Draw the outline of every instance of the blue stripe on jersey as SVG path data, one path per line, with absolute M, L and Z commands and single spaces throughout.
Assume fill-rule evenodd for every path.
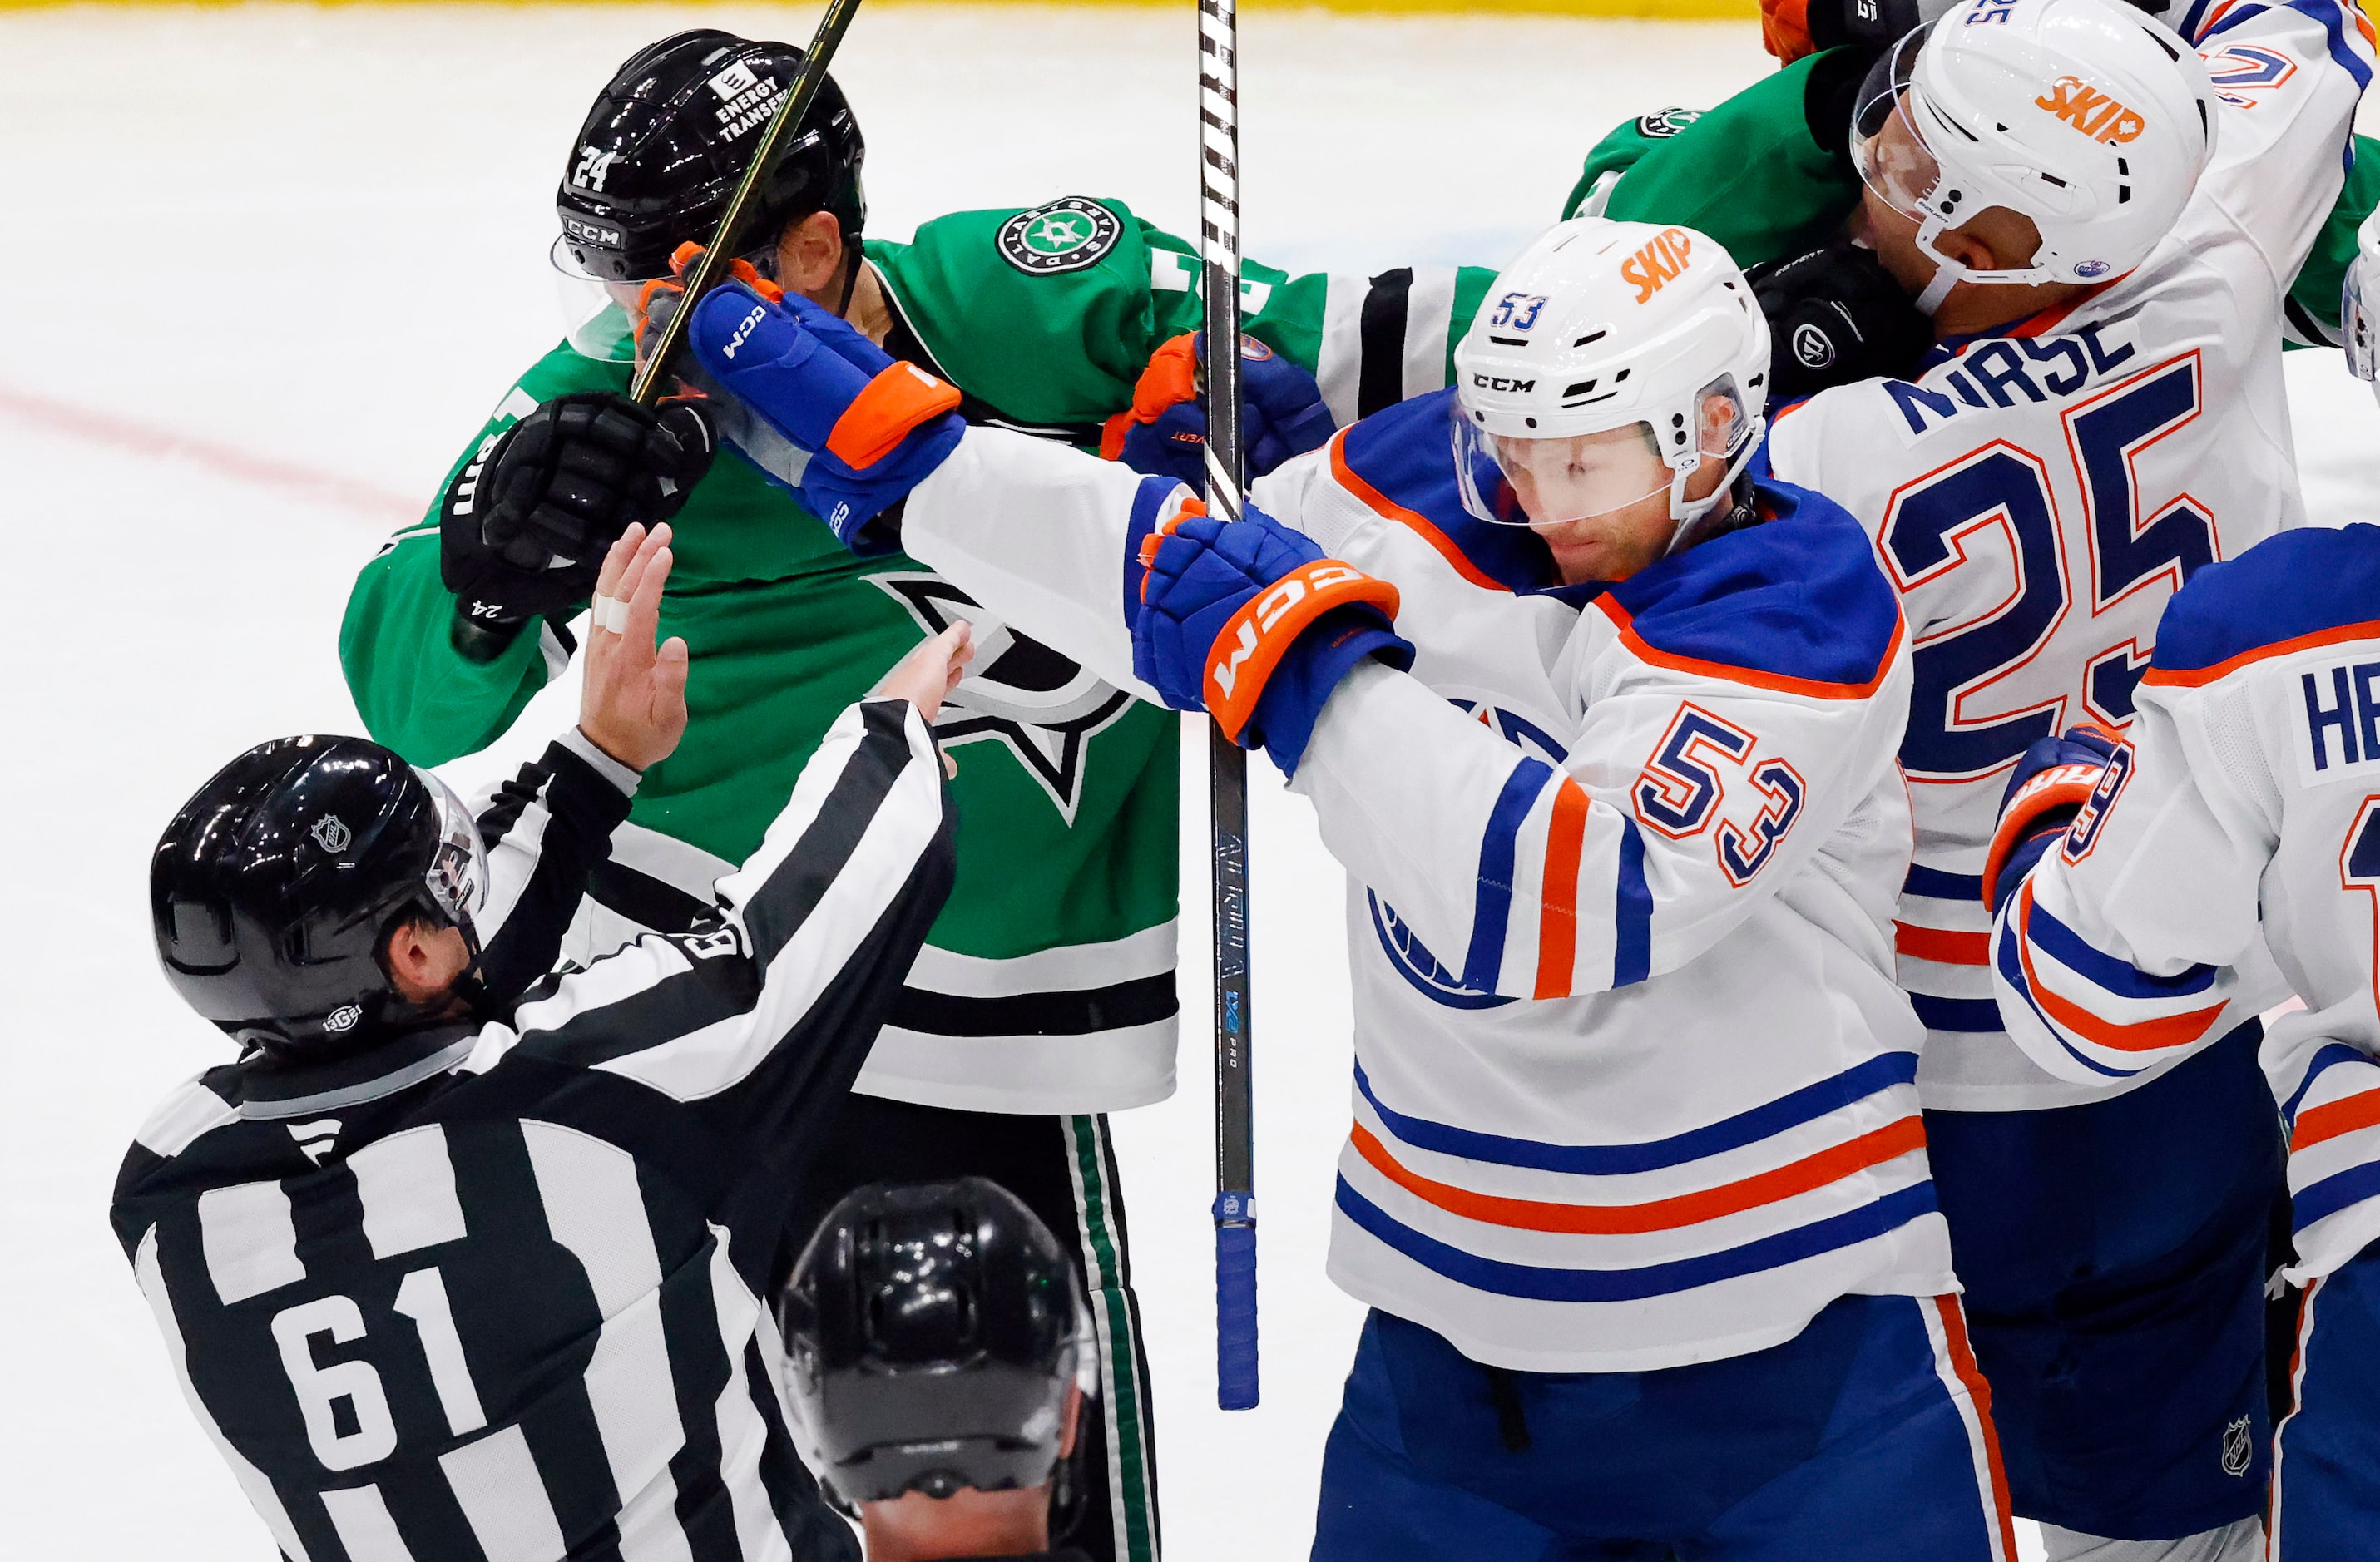
M 2216 0 L 2195 0 L 2176 30 L 2183 37 L 2191 40 L 2194 48 L 2199 41 L 2196 30 L 2202 22 L 2206 10 Z
M 1912 992 L 1908 995 L 1916 1015 L 1928 1030 L 1971 1034 L 1992 1034 L 2006 1028 L 1996 1001 L 1990 999 L 1973 999 L 1946 998 Z
M 1484 1163 L 1577 1175 L 1626 1175 L 1665 1168 L 1742 1147 L 1798 1127 L 1893 1087 L 1914 1084 L 1918 1054 L 1894 1051 L 1879 1055 L 1847 1071 L 1730 1118 L 1665 1139 L 1633 1144 L 1559 1144 L 1482 1132 L 1409 1116 L 1386 1107 L 1374 1091 L 1359 1061 L 1354 1067 L 1354 1084 L 1386 1127 L 1399 1140 L 1416 1148 Z
M 1980 906 L 1982 900 L 1982 882 L 1980 875 L 1961 875 L 1912 865 L 1904 882 L 1904 893 L 1929 898 L 1962 901 Z
M 2099 951 L 2035 902 L 2026 920 L 2026 934 L 2033 945 L 2102 989 L 2126 999 L 2154 999 L 2185 997 L 2208 991 L 2214 984 L 2217 968 L 2207 964 L 2195 964 L 2173 977 L 2152 976 L 2126 962 Z
M 1616 877 L 1614 970 L 1612 986 L 1615 989 L 1645 981 L 1649 976 L 1653 902 L 1644 873 L 1645 845 L 1634 821 L 1623 816 Z
M 2325 1178 L 2294 1193 L 2291 1197 L 2293 1229 L 2302 1231 L 2310 1226 L 2353 1205 L 2380 1194 L 2380 1165 L 2366 1163 Z
M 2295 1120 L 2302 1101 L 2319 1077 L 2332 1067 L 2349 1063 L 2370 1063 L 2374 1061 L 2371 1056 L 2361 1049 L 2344 1043 L 2331 1042 L 2321 1047 L 2314 1055 L 2300 1084 L 2281 1108 L 2281 1114 L 2290 1132 L 2294 1132 Z
M 1694 1257 L 1636 1267 L 1597 1270 L 1543 1267 L 1480 1257 L 1411 1229 L 1366 1200 L 1342 1177 L 1337 1185 L 1337 1206 L 1361 1228 L 1403 1255 L 1446 1277 L 1480 1291 L 1556 1303 L 1630 1302 L 1679 1292 L 1770 1269 L 1880 1237 L 1938 1209 L 1933 1184 L 1928 1181 L 1898 1190 L 1858 1208 L 1733 1248 Z
M 1479 854 L 1473 931 L 1463 970 L 1463 986 L 1476 991 L 1494 992 L 1501 968 L 1512 896 L 1518 832 L 1529 811 L 1552 777 L 1551 768 L 1537 759 L 1524 757 L 1508 777 L 1489 816 Z
M 2024 999 L 2029 1008 L 2069 1056 L 2094 1072 L 2115 1079 L 2130 1078 L 2145 1070 L 2124 1070 L 2108 1067 L 2084 1056 L 2066 1041 L 2063 1032 L 2044 1013 L 2033 998 L 2017 952 L 2017 939 L 2012 925 L 2004 925 L 2000 932 L 1997 956 L 1998 971 Z M 1925 1011 L 1920 1007 L 1920 1018 L 1924 1018 Z M 1997 1016 L 1997 1004 L 1991 1005 Z M 1992 1029 L 2001 1028 L 1997 1023 Z
M 2380 527 L 2360 523 L 2333 529 L 2310 527 L 2283 532 L 2258 543 L 2234 560 L 2203 566 L 2172 599 L 2159 624 L 2152 665 L 2162 671 L 2195 671 L 2217 665 L 2248 652 L 2380 617 Z
M 2345 37 L 2346 18 L 2338 0 L 2284 0 L 2279 8 L 2294 11 L 2325 24 L 2327 45 L 2332 59 L 2354 79 L 2360 91 L 2371 84 L 2372 70 L 2354 52 Z M 2199 41 L 2202 44 L 2273 8 L 2264 5 L 2246 5 L 2228 14 Z

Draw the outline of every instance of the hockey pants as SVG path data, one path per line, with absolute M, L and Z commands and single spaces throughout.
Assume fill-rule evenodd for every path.
M 1694 1365 L 1625 1374 L 1541 1374 L 1485 1367 L 1423 1326 L 1375 1311 L 1367 1320 L 1324 1462 L 1314 1562 L 2015 1562 L 2015 1547 L 1988 1411 L 1956 1298 L 1853 1297 L 1831 1302 L 1793 1339 L 1763 1351 Z
M 2375 1243 L 2334 1273 L 2313 1281 L 2305 1295 L 2291 1376 L 2296 1401 L 2277 1433 L 2271 1512 L 2271 1556 L 2275 1562 L 2364 1562 L 2380 1555 L 2380 1243 Z
M 1086 1408 L 1075 1466 L 1079 1512 L 1061 1544 L 1076 1546 L 1096 1562 L 1157 1562 L 1159 1545 L 1154 1435 L 1136 1299 L 1131 1288 L 1123 1205 L 1106 1117 L 981 1113 L 910 1104 L 854 1094 L 813 1161 L 788 1227 L 787 1265 L 837 1199 L 867 1183 L 929 1181 L 978 1174 L 1001 1183 L 1028 1205 L 1080 1261 L 1102 1354 L 1100 1403 Z
M 1925 1113 L 1929 1155 L 1979 1359 L 1991 1386 L 2016 1512 L 2085 1536 L 2141 1540 L 2202 1536 L 2257 1516 L 2263 1505 L 2270 1440 L 2265 1368 L 2265 1296 L 2273 1201 L 2283 1186 L 2284 1148 L 2278 1115 L 2256 1059 L 2262 1028 L 2252 1023 L 2151 1084 L 2110 1099 L 2046 1111 Z

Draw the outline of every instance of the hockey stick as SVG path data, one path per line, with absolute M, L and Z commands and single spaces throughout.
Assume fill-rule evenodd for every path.
M 1213 1205 L 1216 1237 L 1218 1404 L 1223 1410 L 1254 1409 L 1259 1399 L 1256 1210 L 1254 1196 L 1245 752 L 1210 724 L 1209 757 L 1216 1071 L 1217 1196 Z M 1206 497 L 1209 514 L 1230 521 L 1240 515 L 1244 471 L 1241 430 L 1241 318 L 1235 0 L 1199 0 L 1204 325 L 1206 345 Z
M 653 348 L 633 381 L 631 399 L 649 407 L 660 399 L 668 365 L 682 345 L 693 306 L 725 276 L 735 257 L 730 248 L 737 229 L 774 163 L 778 151 L 799 127 L 822 87 L 827 72 L 860 0 L 831 0 L 801 62 L 793 85 L 760 134 L 750 161 L 693 272 L 685 278 L 684 291 Z M 855 266 L 862 262 L 856 254 L 849 258 Z

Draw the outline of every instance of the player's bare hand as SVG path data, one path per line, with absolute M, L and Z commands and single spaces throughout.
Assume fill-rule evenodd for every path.
M 878 687 L 880 696 L 907 699 L 917 706 L 929 723 L 935 720 L 944 698 L 962 679 L 974 653 L 970 625 L 962 621 L 919 645 L 902 659 Z
M 660 600 L 674 562 L 671 527 L 662 523 L 650 530 L 632 523 L 612 547 L 603 563 L 593 604 L 586 659 L 579 728 L 604 753 L 640 771 L 665 758 L 677 745 L 688 722 L 685 695 L 688 668 L 686 642 L 676 636 L 657 644 Z

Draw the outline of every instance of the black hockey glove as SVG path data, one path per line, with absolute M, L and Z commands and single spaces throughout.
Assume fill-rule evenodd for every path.
M 605 552 L 631 523 L 655 524 L 674 516 L 710 463 L 714 443 L 708 418 L 695 404 L 679 402 L 650 411 L 614 393 L 583 393 L 548 401 L 505 431 L 459 473 L 444 497 L 441 510 L 442 579 L 455 598 L 455 644 L 467 654 L 482 660 L 501 650 L 530 617 L 568 610 L 591 596 Z
M 1912 372 L 1934 340 L 1931 325 L 1873 252 L 1840 238 L 1819 249 L 1789 260 L 1754 268 L 1746 274 L 1770 327 L 1773 341 L 1772 399 L 1781 404 L 1825 389 L 1879 377 L 1899 377 Z

